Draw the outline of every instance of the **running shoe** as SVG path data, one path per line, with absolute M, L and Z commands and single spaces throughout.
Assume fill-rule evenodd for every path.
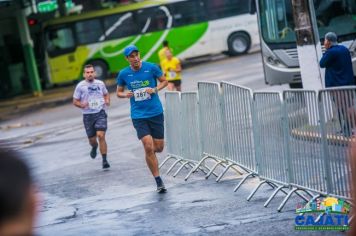
M 95 159 L 97 155 L 97 147 L 92 147 L 91 151 L 90 152 L 90 157 L 93 159 Z
M 107 160 L 103 160 L 102 164 L 102 168 L 105 169 L 111 168 L 110 167 L 110 165 Z
M 167 191 L 167 190 L 164 185 L 163 183 L 161 186 L 157 186 L 157 191 L 156 189 L 157 193 L 166 193 Z

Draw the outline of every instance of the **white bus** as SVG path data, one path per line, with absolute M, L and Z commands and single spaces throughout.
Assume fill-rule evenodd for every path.
M 295 26 L 293 21 L 292 4 L 292 0 L 256 0 L 259 26 L 259 30 L 261 38 L 261 47 L 266 83 L 271 85 L 282 84 L 290 84 L 292 88 L 301 86 L 301 77 L 296 46 L 296 39 L 294 30 Z M 352 58 L 353 66 L 353 70 L 356 76 L 356 0 L 313 0 L 314 9 L 311 9 L 315 12 L 318 30 L 322 42 L 325 34 L 330 31 L 335 32 L 338 36 L 339 42 L 349 48 Z

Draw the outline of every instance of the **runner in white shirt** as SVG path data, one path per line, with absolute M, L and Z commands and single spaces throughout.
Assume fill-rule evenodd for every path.
M 104 170 L 110 167 L 110 166 L 107 160 L 107 144 L 105 138 L 105 133 L 107 129 L 107 120 L 106 107 L 110 105 L 110 96 L 107 89 L 105 85 L 102 81 L 95 79 L 95 71 L 93 65 L 89 64 L 84 67 L 84 71 L 83 75 L 85 79 L 79 83 L 76 87 L 73 97 L 73 104 L 77 107 L 82 109 L 83 117 L 83 121 L 87 136 L 88 136 L 89 142 L 92 148 L 90 154 L 91 158 L 94 159 L 97 154 L 98 140 L 99 142 L 99 146 L 102 157 L 102 166 Z

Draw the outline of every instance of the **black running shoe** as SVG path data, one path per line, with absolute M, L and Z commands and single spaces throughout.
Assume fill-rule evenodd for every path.
M 93 159 L 95 159 L 97 155 L 97 145 L 96 147 L 92 147 L 91 151 L 90 152 L 90 157 Z
M 111 168 L 110 167 L 110 165 L 107 160 L 103 160 L 102 164 L 102 168 L 105 169 Z
M 167 191 L 167 190 L 163 184 L 161 186 L 157 186 L 157 191 L 156 189 L 157 193 L 166 193 Z

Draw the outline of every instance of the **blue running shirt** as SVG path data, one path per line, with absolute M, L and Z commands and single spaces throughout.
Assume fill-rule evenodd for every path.
M 157 84 L 156 80 L 162 76 L 162 72 L 157 65 L 147 62 L 142 62 L 141 70 L 135 71 L 130 68 L 132 67 L 127 67 L 120 71 L 119 75 L 117 77 L 117 85 L 122 87 L 127 86 L 127 89 L 133 92 L 134 96 L 130 98 L 131 110 L 131 118 L 134 119 L 148 118 L 156 116 L 163 113 L 163 108 L 158 95 L 156 94 L 152 94 L 150 95 L 144 92 L 145 88 L 152 87 L 150 88 L 155 88 Z

